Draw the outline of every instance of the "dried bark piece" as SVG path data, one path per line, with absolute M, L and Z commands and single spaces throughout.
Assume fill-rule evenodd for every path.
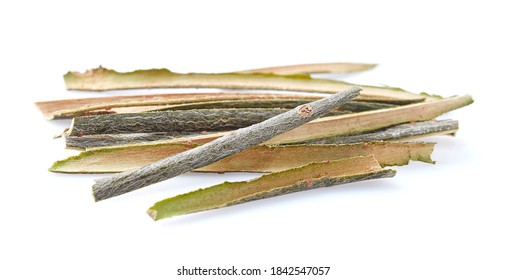
M 64 134 L 67 148 L 84 149 L 94 147 L 114 146 L 172 139 L 179 137 L 186 137 L 194 135 L 204 135 L 213 132 L 224 132 L 248 126 L 260 122 L 277 115 L 288 111 L 288 109 L 200 109 L 196 110 L 168 111 L 143 113 L 134 113 L 111 115 L 100 115 L 74 118 L 70 128 Z M 350 112 L 332 111 L 324 116 L 331 116 L 341 115 Z
M 254 69 L 235 72 L 238 73 L 269 73 L 279 75 L 311 74 L 326 73 L 330 73 L 343 74 L 359 72 L 366 71 L 372 69 L 378 65 L 374 64 L 353 63 L 318 63 L 314 64 L 304 64 L 283 66 L 279 66 L 263 68 Z
M 136 170 L 124 172 L 110 177 L 98 180 L 92 187 L 95 200 L 98 201 L 126 193 L 176 176 L 210 164 L 268 140 L 275 136 L 304 124 L 319 117 L 358 95 L 361 89 L 355 87 L 337 93 L 330 96 L 298 107 L 257 124 L 237 130 L 220 138 L 185 152 L 174 155 Z
M 403 139 L 403 140 L 434 135 L 452 135 L 458 131 L 458 121 L 454 120 L 430 120 L 432 121 L 416 122 L 389 127 L 378 131 L 353 135 L 338 136 L 301 142 L 305 144 L 344 144 L 385 140 L 396 140 Z
M 192 93 L 178 94 L 174 93 L 166 94 L 133 95 L 129 96 L 107 96 L 101 97 L 58 100 L 36 102 L 35 104 L 47 119 L 55 119 L 64 118 L 115 111 L 121 108 L 127 109 L 139 106 L 142 110 L 134 112 L 146 111 L 151 109 L 160 108 L 167 106 L 167 109 L 176 109 L 180 110 L 187 106 L 194 106 L 188 109 L 195 109 L 206 108 L 208 102 L 236 102 L 236 104 L 241 104 L 246 103 L 247 105 L 239 107 L 247 107 L 252 108 L 261 107 L 292 108 L 286 107 L 285 102 L 294 107 L 304 103 L 320 99 L 325 96 L 318 95 L 284 94 L 237 92 L 221 92 L 219 93 Z M 233 105 L 235 108 L 239 105 Z M 222 108 L 220 107 L 211 107 L 214 108 Z M 155 108 L 148 108 L 151 106 Z
M 361 157 L 357 157 L 327 162 L 311 163 L 304 166 L 265 175 L 249 181 L 235 182 L 225 182 L 221 184 L 172 197 L 158 202 L 148 209 L 148 214 L 155 220 L 229 206 L 256 200 L 302 191 L 371 179 L 394 177 L 395 171 L 391 170 L 383 170 L 372 155 Z
M 381 166 L 405 165 L 411 160 L 433 163 L 431 156 L 435 143 L 413 142 L 370 142 L 341 145 L 314 145 L 256 146 L 204 167 L 194 170 L 198 172 L 274 172 L 297 167 L 313 162 L 328 161 L 358 156 L 374 155 Z M 196 144 L 153 144 L 141 146 L 106 148 L 83 152 L 76 156 L 55 162 L 49 170 L 53 172 L 66 173 L 115 173 L 135 169 L 162 159 L 169 156 L 189 150 L 197 146 Z
M 79 117 L 74 118 L 70 128 L 67 133 L 68 136 L 75 136 L 103 134 L 142 133 L 167 132 L 199 132 L 203 130 L 210 131 L 222 131 L 233 130 L 255 124 L 280 114 L 289 111 L 286 109 L 201 109 L 199 110 L 190 110 L 138 113 Z
M 229 73 L 210 74 L 196 73 L 182 74 L 163 69 L 138 70 L 122 73 L 101 67 L 81 73 L 77 72 L 69 72 L 63 76 L 68 90 L 83 90 L 100 91 L 120 89 L 159 88 L 211 88 L 234 89 L 279 90 L 306 92 L 333 93 L 344 90 L 354 85 L 340 81 L 312 78 L 306 75 L 295 75 L 285 76 L 269 74 L 251 74 Z M 360 96 L 360 100 L 364 100 L 403 104 L 425 101 L 425 97 L 396 88 L 365 86 L 360 86 L 363 90 Z

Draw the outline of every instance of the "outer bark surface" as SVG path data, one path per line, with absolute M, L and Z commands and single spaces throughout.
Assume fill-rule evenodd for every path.
M 288 111 L 287 109 L 203 109 L 201 110 L 189 110 L 157 112 L 130 114 L 107 115 L 97 116 L 80 117 L 74 118 L 73 122 L 68 134 L 70 136 L 78 136 L 94 134 L 148 133 L 165 132 L 199 132 L 203 130 L 210 131 L 220 131 L 233 130 L 251 125 Z
M 434 121 L 417 122 L 393 126 L 383 130 L 360 134 L 355 135 L 331 137 L 312 140 L 303 142 L 306 144 L 344 144 L 375 141 L 386 140 L 394 140 L 415 138 L 423 136 L 428 136 L 438 134 L 454 134 L 458 129 L 458 121 L 454 120 L 432 120 Z
M 70 129 L 64 133 L 67 148 L 84 149 L 109 146 L 113 146 L 167 140 L 200 135 L 206 135 L 212 132 L 225 132 L 255 124 L 274 116 L 288 111 L 288 109 L 204 109 L 198 110 L 169 111 L 145 113 L 135 113 L 111 115 L 100 115 L 74 118 Z M 324 116 L 332 116 L 346 114 L 342 111 L 331 111 Z
M 237 130 L 216 140 L 182 153 L 167 158 L 136 170 L 122 173 L 97 181 L 93 186 L 93 193 L 96 201 L 120 195 L 173 177 L 210 164 L 224 158 L 266 141 L 275 136 L 304 124 L 326 113 L 358 95 L 360 88 L 351 88 L 325 98 L 301 106 L 257 124 Z

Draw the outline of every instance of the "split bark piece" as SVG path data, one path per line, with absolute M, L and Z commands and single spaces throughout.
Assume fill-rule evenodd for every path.
M 328 73 L 344 74 L 351 73 L 366 71 L 378 66 L 375 64 L 351 63 L 318 63 L 316 64 L 303 64 L 297 65 L 279 66 L 247 70 L 236 72 L 239 73 L 269 73 L 279 75 L 309 74 Z
M 74 118 L 70 128 L 64 134 L 67 148 L 82 149 L 97 147 L 113 146 L 174 139 L 178 137 L 188 137 L 192 135 L 204 135 L 214 132 L 224 132 L 237 129 L 251 125 L 288 111 L 288 109 L 204 109 L 200 110 L 167 111 L 144 113 L 88 116 Z M 341 115 L 350 112 L 332 111 L 324 116 L 331 116 Z
M 66 148 L 68 149 L 83 150 L 98 149 L 108 147 L 142 144 L 156 142 L 176 141 L 181 138 L 194 138 L 198 136 L 202 136 L 211 135 L 215 136 L 217 132 L 207 133 L 202 132 L 200 133 L 188 133 L 188 134 L 172 132 L 164 133 L 166 132 L 158 132 L 156 133 L 138 133 L 116 134 L 103 134 L 93 135 L 73 136 L 69 136 L 64 133 Z M 218 132 L 223 135 L 227 132 Z
M 306 92 L 333 93 L 344 90 L 354 85 L 340 81 L 310 78 L 306 75 L 298 75 L 284 76 L 269 74 L 251 74 L 229 73 L 213 74 L 193 73 L 185 74 L 175 73 L 165 69 L 138 70 L 131 72 L 122 73 L 102 67 L 90 70 L 83 73 L 69 72 L 63 76 L 68 90 L 83 90 L 100 91 L 120 89 L 159 88 L 211 88 L 234 89 L 279 90 Z M 360 96 L 361 100 L 375 101 L 402 104 L 425 101 L 425 97 L 396 88 L 365 86 L 360 86 L 363 90 Z
M 174 106 L 166 109 L 181 109 L 195 103 L 190 109 L 198 109 L 207 107 L 198 107 L 199 105 L 206 106 L 206 102 L 218 102 L 222 101 L 242 103 L 243 102 L 248 103 L 244 107 L 254 108 L 261 107 L 292 108 L 285 106 L 286 101 L 289 105 L 298 104 L 292 107 L 299 106 L 301 102 L 305 103 L 323 98 L 324 96 L 320 95 L 282 94 L 238 92 L 222 92 L 218 93 L 199 93 L 177 94 L 156 94 L 142 95 L 120 96 L 107 96 L 101 97 L 59 100 L 36 102 L 36 105 L 47 119 L 52 119 L 67 118 L 85 115 L 101 113 L 109 113 L 120 108 L 143 107 L 142 111 L 149 110 L 150 105 L 159 108 L 165 106 Z
M 268 140 L 277 135 L 290 130 L 319 117 L 358 95 L 361 89 L 356 87 L 342 91 L 330 96 L 298 107 L 257 124 L 237 130 L 216 140 L 182 153 L 175 155 L 133 171 L 124 172 L 104 179 L 97 180 L 92 189 L 96 201 L 98 201 L 119 195 L 159 182 L 210 164 Z
M 403 140 L 434 135 L 451 135 L 457 132 L 458 128 L 458 121 L 454 120 L 430 120 L 432 121 L 416 122 L 394 126 L 381 130 L 367 133 L 345 136 L 338 136 L 318 139 L 302 142 L 305 144 L 344 144 L 364 142 L 390 140 L 397 140 L 401 139 Z
M 329 161 L 357 156 L 374 155 L 381 166 L 399 166 L 407 164 L 411 160 L 433 163 L 431 156 L 435 143 L 413 142 L 370 142 L 341 145 L 314 145 L 256 146 L 204 167 L 194 170 L 198 172 L 274 172 L 297 167 L 313 162 Z M 49 170 L 53 172 L 66 173 L 114 173 L 132 170 L 157 161 L 169 156 L 189 150 L 197 146 L 196 144 L 174 144 L 154 145 L 136 146 L 125 148 L 107 148 L 84 152 L 60 161 L 55 162 Z
M 396 171 L 391 170 L 383 170 L 373 156 L 351 158 L 328 162 L 312 163 L 296 168 L 265 175 L 249 181 L 235 182 L 225 182 L 221 184 L 172 197 L 158 202 L 148 209 L 148 214 L 155 220 L 229 206 L 261 199 L 302 191 L 348 183 L 371 179 L 393 177 Z
M 71 126 L 67 133 L 68 136 L 77 136 L 103 134 L 142 133 L 167 132 L 199 132 L 203 130 L 210 131 L 222 131 L 233 130 L 255 124 L 280 114 L 289 111 L 286 109 L 202 109 L 200 110 L 190 110 L 174 111 L 154 112 L 130 114 L 106 115 L 81 117 L 77 117 L 73 119 Z

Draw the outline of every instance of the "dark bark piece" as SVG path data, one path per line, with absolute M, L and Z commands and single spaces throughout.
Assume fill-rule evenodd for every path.
M 284 108 L 283 102 L 299 101 L 305 103 L 325 97 L 321 95 L 297 94 L 234 92 L 219 92 L 217 93 L 181 93 L 135 95 L 113 96 L 45 101 L 37 102 L 35 104 L 47 119 L 51 119 L 68 118 L 78 116 L 101 113 L 109 113 L 119 108 L 142 107 L 147 110 L 151 106 L 157 107 L 170 106 L 177 107 L 178 104 L 183 107 L 192 104 L 205 106 L 208 103 L 227 101 L 240 103 L 245 102 L 250 105 L 240 107 L 275 107 Z M 205 108 L 203 107 L 194 107 L 190 109 Z M 258 101 L 259 106 L 255 105 Z M 269 105 L 272 101 L 273 105 Z
M 288 109 L 203 109 L 199 110 L 168 111 L 144 113 L 90 116 L 74 118 L 71 127 L 64 134 L 67 148 L 78 149 L 84 149 L 159 141 L 163 141 L 185 137 L 210 134 L 212 132 L 225 132 L 248 126 L 265 120 L 274 116 L 288 111 Z M 350 113 L 341 111 L 331 111 L 324 116 L 335 116 Z
M 74 118 L 71 126 L 68 132 L 68 136 L 75 136 L 105 134 L 144 133 L 171 132 L 177 133 L 182 132 L 219 131 L 233 130 L 251 125 L 288 111 L 287 109 L 204 109 L 200 110 L 193 110 L 171 111 L 125 114 L 93 116 Z

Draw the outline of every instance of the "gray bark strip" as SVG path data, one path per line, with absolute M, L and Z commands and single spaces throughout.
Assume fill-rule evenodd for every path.
M 288 111 L 287 109 L 203 109 L 201 110 L 194 110 L 172 111 L 141 113 L 91 116 L 74 118 L 70 129 L 67 134 L 70 136 L 77 136 L 101 134 L 145 133 L 168 132 L 199 132 L 203 130 L 208 131 L 220 131 L 233 130 L 251 125 Z
M 157 132 L 153 133 L 137 133 L 115 134 L 86 135 L 80 136 L 65 136 L 65 140 L 66 148 L 82 150 L 93 148 L 116 146 L 132 144 L 144 143 L 174 139 L 182 137 L 189 137 L 198 135 L 195 132 L 188 133 L 180 132 L 177 133 L 173 132 Z M 206 133 L 198 133 L 199 136 Z
M 441 133 L 450 134 L 456 132 L 458 129 L 458 121 L 454 120 L 431 120 L 433 121 L 428 121 L 404 124 L 390 127 L 384 130 L 374 131 L 373 132 L 346 136 L 340 136 L 317 139 L 301 142 L 301 144 L 347 144 L 385 140 L 392 140 L 412 138 L 423 136 L 428 136 L 434 134 L 443 134 Z
M 372 110 L 385 109 L 396 107 L 399 105 L 390 104 L 386 103 L 371 102 L 363 101 L 351 101 L 344 104 L 339 107 L 339 110 L 345 111 L 358 112 L 368 111 Z
M 74 118 L 70 129 L 64 133 L 66 148 L 83 149 L 142 143 L 175 139 L 182 137 L 196 136 L 214 132 L 225 132 L 248 126 L 265 120 L 274 116 L 288 111 L 288 109 L 205 109 L 201 110 L 157 112 L 80 117 Z M 324 116 L 335 116 L 350 113 L 343 111 L 331 111 Z
M 136 170 L 122 173 L 98 180 L 92 187 L 94 198 L 98 201 L 126 193 L 176 176 L 207 165 L 256 145 L 264 142 L 275 136 L 304 124 L 321 116 L 349 100 L 359 95 L 361 88 L 354 87 L 342 91 L 325 98 L 300 106 L 262 122 L 233 132 L 215 140 L 190 150 L 164 159 Z

